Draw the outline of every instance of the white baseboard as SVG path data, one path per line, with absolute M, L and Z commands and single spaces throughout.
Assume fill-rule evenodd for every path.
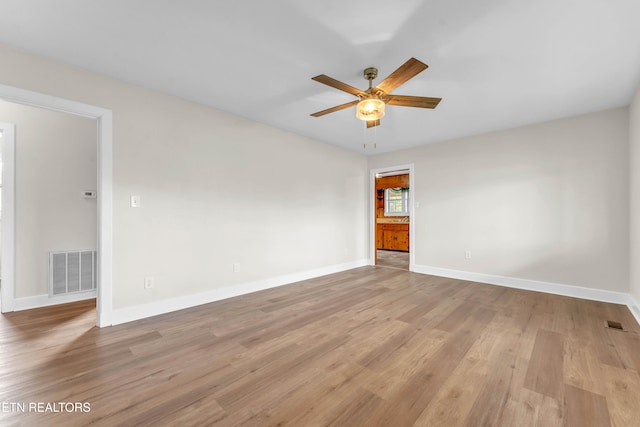
M 629 300 L 627 304 L 628 307 L 638 323 L 639 325 L 640 323 L 640 305 L 636 299 L 631 295 L 629 295 Z
M 112 325 L 120 324 L 183 309 L 271 288 L 293 283 L 318 277 L 368 265 L 368 260 L 363 260 L 310 270 L 232 286 L 215 289 L 206 292 L 165 300 L 118 309 L 114 309 L 112 313 Z
M 579 298 L 598 301 L 627 305 L 633 315 L 640 326 L 640 307 L 630 294 L 626 293 L 554 283 L 509 277 L 441 268 L 428 266 L 415 265 L 413 271 L 419 273 L 452 278 L 502 286 Z
M 19 311 L 56 305 L 80 301 L 90 299 L 96 299 L 96 291 L 90 291 L 66 295 L 50 297 L 46 294 L 29 297 L 15 298 L 14 301 L 14 311 Z

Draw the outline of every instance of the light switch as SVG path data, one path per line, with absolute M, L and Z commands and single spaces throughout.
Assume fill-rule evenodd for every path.
M 132 195 L 130 199 L 130 205 L 133 209 L 134 208 L 140 207 L 140 196 L 136 195 Z

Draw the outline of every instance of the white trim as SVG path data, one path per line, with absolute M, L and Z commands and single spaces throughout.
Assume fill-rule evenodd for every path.
M 3 131 L 2 142 L 2 160 L 3 164 L 2 173 L 2 218 L 1 253 L 2 265 L 1 278 L 2 282 L 1 291 L 1 312 L 4 313 L 13 311 L 15 306 L 14 299 L 15 290 L 13 284 L 15 280 L 15 125 L 7 123 L 0 123 L 0 127 Z
M 112 149 L 112 111 L 103 109 L 103 114 L 97 118 L 98 136 L 98 198 L 97 202 L 98 216 L 98 235 L 97 246 L 98 254 L 97 258 L 98 278 L 96 312 L 96 324 L 100 327 L 112 325 L 112 282 L 113 248 L 112 226 L 113 218 L 113 179 L 112 164 L 113 160 Z
M 637 300 L 632 296 L 634 295 L 629 294 L 627 305 L 632 314 L 640 326 L 640 305 Z
M 212 302 L 280 286 L 361 267 L 369 264 L 367 260 L 362 260 L 275 277 L 216 289 L 201 293 L 183 296 L 167 300 L 133 306 L 114 310 L 112 314 L 112 320 L 114 325 L 150 317 Z
M 418 273 L 483 283 L 519 289 L 528 290 L 571 297 L 604 302 L 626 305 L 637 322 L 640 326 L 640 306 L 631 294 L 592 288 L 588 288 L 570 285 L 525 279 L 479 273 L 435 267 L 418 265 L 413 271 Z
M 96 324 L 101 327 L 111 325 L 112 303 L 112 252 L 113 248 L 112 231 L 112 111 L 107 109 L 40 93 L 30 91 L 0 84 L 0 99 L 21 104 L 63 112 L 80 116 L 96 119 L 97 123 L 98 163 L 98 189 L 97 203 L 98 209 L 98 283 Z M 3 282 L 3 288 L 10 285 L 12 296 L 14 293 L 15 282 Z
M 400 174 L 399 171 L 408 170 L 410 183 L 409 184 L 409 215 L 410 219 L 409 226 L 409 240 L 410 244 L 409 249 L 409 271 L 414 271 L 415 265 L 415 245 L 416 243 L 415 234 L 415 172 L 414 163 L 375 169 L 370 169 L 369 202 L 369 249 L 370 247 L 368 265 L 374 265 L 376 246 L 376 216 L 375 207 L 376 195 L 375 184 L 376 174 L 384 174 L 387 172 L 398 172 L 396 175 Z
M 46 294 L 35 296 L 18 298 L 14 299 L 14 311 L 19 311 L 56 305 L 92 299 L 96 299 L 96 291 L 89 291 L 85 292 L 80 292 L 61 296 L 51 297 Z
M 598 301 L 628 305 L 630 295 L 625 293 L 591 288 L 525 279 L 472 272 L 419 265 L 414 271 L 419 273 L 483 283 L 507 287 L 541 292 Z

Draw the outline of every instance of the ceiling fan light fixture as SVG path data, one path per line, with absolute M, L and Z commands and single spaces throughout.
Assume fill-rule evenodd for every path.
M 378 120 L 385 115 L 385 102 L 377 98 L 367 98 L 362 100 L 357 104 L 356 109 L 356 117 L 361 120 L 365 121 Z
M 428 68 L 426 64 L 414 58 L 411 58 L 394 71 L 379 84 L 374 87 L 372 81 L 378 76 L 378 70 L 372 66 L 364 70 L 363 76 L 369 83 L 369 89 L 361 90 L 323 74 L 313 77 L 313 80 L 355 96 L 359 99 L 310 114 L 314 117 L 319 117 L 351 107 L 356 106 L 356 118 L 365 121 L 367 129 L 381 125 L 381 119 L 385 114 L 385 105 L 425 108 L 434 109 L 442 99 L 417 96 L 395 95 L 390 94 L 393 90 Z

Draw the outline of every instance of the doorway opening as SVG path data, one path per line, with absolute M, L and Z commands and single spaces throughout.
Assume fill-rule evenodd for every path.
M 378 266 L 412 271 L 414 263 L 413 253 L 414 239 L 414 211 L 413 164 L 371 170 L 370 199 L 371 197 L 370 235 L 372 264 Z
M 0 100 L 0 119 L 4 122 L 10 122 L 14 129 L 15 156 L 9 156 L 6 163 L 13 163 L 14 175 L 15 201 L 6 207 L 16 212 L 15 230 L 18 241 L 15 252 L 14 309 L 19 310 L 61 304 L 86 299 L 95 299 L 96 292 L 95 261 L 97 238 L 97 138 L 96 120 L 56 111 Z
M 97 266 L 96 279 L 97 283 L 96 302 L 96 325 L 100 327 L 111 325 L 112 305 L 112 155 L 112 114 L 111 110 L 5 85 L 0 85 L 0 100 L 80 116 L 94 120 L 97 128 L 97 192 L 96 200 L 97 208 Z M 3 200 L 5 204 L 2 221 L 2 294 L 1 307 L 3 313 L 19 310 L 21 306 L 16 306 L 15 279 L 16 260 L 15 255 L 16 239 L 15 228 L 15 201 L 8 202 L 8 197 L 15 197 L 15 170 L 8 171 L 5 163 L 3 189 Z M 9 189 L 9 180 L 12 180 L 13 187 Z M 3 146 L 3 156 L 7 152 Z

